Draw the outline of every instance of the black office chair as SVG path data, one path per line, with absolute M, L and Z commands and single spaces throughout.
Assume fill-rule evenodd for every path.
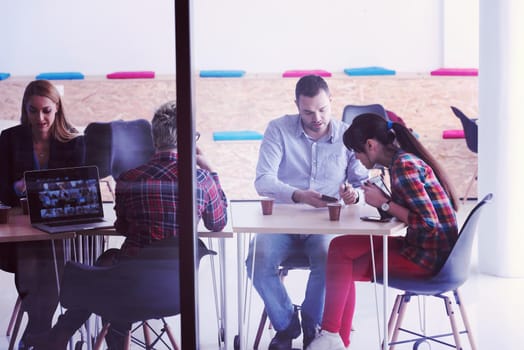
M 132 336 L 130 331 L 126 336 L 127 350 L 132 342 L 146 349 L 153 349 L 154 344 L 161 340 L 168 349 L 168 344 L 162 339 L 163 333 L 167 335 L 173 349 L 178 349 L 175 339 L 164 318 L 175 315 L 180 314 L 180 283 L 178 239 L 173 238 L 155 242 L 143 249 L 137 257 L 125 259 L 112 266 L 91 266 L 74 262 L 68 262 L 65 267 L 60 292 L 60 303 L 66 308 L 79 308 L 86 309 L 108 321 L 103 327 L 94 344 L 94 350 L 100 349 L 111 322 L 138 323 L 143 324 L 144 320 L 161 319 L 163 323 L 162 331 L 155 340 L 149 339 L 148 328 L 144 328 L 144 342 Z M 207 249 L 203 242 L 199 240 L 198 254 L 199 260 L 206 255 L 216 255 L 214 251 Z M 75 349 L 82 347 L 77 343 Z
M 290 270 L 299 269 L 309 269 L 310 265 L 309 260 L 307 256 L 302 254 L 299 254 L 288 257 L 279 267 L 278 270 L 278 274 L 282 282 L 285 278 Z M 254 342 L 253 349 L 258 349 L 268 316 L 266 311 L 264 307 L 261 317 L 255 338 Z M 269 330 L 273 327 L 269 324 Z
M 463 127 L 464 134 L 467 146 L 470 151 L 476 154 L 478 153 L 478 126 L 475 120 L 467 117 L 462 111 L 455 107 L 451 106 L 453 112 L 460 120 Z M 478 174 L 478 167 L 474 173 L 469 182 L 463 197 L 462 198 L 463 202 L 469 198 L 467 196 L 472 186 L 474 181 L 477 180 Z
M 470 261 L 473 242 L 477 229 L 481 211 L 487 203 L 491 201 L 493 194 L 488 194 L 470 212 L 460 231 L 459 236 L 446 261 L 438 273 L 432 277 L 424 278 L 401 278 L 390 275 L 388 286 L 404 291 L 404 293 L 397 296 L 391 313 L 388 325 L 388 334 L 390 338 L 389 346 L 392 350 L 396 344 L 414 342 L 413 350 L 416 350 L 422 342 L 433 341 L 457 349 L 461 349 L 460 334 L 467 334 L 472 350 L 476 349 L 474 340 L 466 313 L 463 301 L 460 297 L 458 289 L 468 278 L 470 269 Z M 402 328 L 402 323 L 408 303 L 415 296 L 430 296 L 442 299 L 451 325 L 451 333 L 432 335 L 422 334 Z M 453 293 L 455 303 L 459 308 L 465 330 L 459 331 L 456 323 L 452 299 L 445 294 Z M 406 340 L 398 340 L 398 335 L 402 331 L 416 337 Z M 441 338 L 453 336 L 454 344 L 447 343 Z M 379 283 L 382 283 L 382 279 L 378 278 Z
M 94 165 L 98 166 L 100 178 L 104 178 L 111 175 L 116 180 L 121 173 L 148 162 L 155 151 L 151 131 L 151 126 L 150 122 L 144 119 L 136 119 L 138 120 L 126 121 L 120 120 L 109 122 L 95 122 L 88 125 L 85 130 L 86 165 Z

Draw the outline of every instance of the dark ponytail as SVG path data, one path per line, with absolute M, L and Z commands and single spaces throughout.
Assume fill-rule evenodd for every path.
M 394 143 L 396 141 L 401 149 L 405 151 L 413 154 L 420 158 L 432 168 L 437 178 L 450 198 L 453 208 L 458 210 L 458 203 L 456 196 L 447 176 L 441 167 L 435 159 L 413 134 L 410 130 L 403 125 L 395 122 L 387 121 L 381 116 L 371 113 L 367 113 L 359 116 L 354 119 L 351 125 L 346 131 L 343 136 L 343 142 L 347 148 L 359 153 L 364 152 L 367 139 L 375 139 L 383 145 L 397 147 Z

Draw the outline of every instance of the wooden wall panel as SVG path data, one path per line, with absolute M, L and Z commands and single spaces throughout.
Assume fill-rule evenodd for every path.
M 442 140 L 442 131 L 446 129 L 462 129 L 460 122 L 452 113 L 449 107 L 454 105 L 471 117 L 478 117 L 478 77 L 436 77 L 412 74 L 384 77 L 351 77 L 341 74 L 327 78 L 333 97 L 332 111 L 335 117 L 341 117 L 343 108 L 347 104 L 359 104 L 380 103 L 400 116 L 419 134 L 421 140 L 443 165 L 448 172 L 460 197 L 477 165 L 477 156 L 467 149 L 465 140 Z M 248 75 L 242 78 L 199 78 L 195 79 L 196 105 L 196 126 L 202 135 L 199 144 L 218 169 L 225 190 L 230 198 L 251 198 L 257 196 L 253 186 L 259 143 L 255 141 L 243 142 L 212 142 L 212 131 L 253 129 L 262 133 L 269 120 L 285 114 L 295 113 L 294 90 L 296 79 L 282 78 L 278 75 L 266 74 Z M 175 98 L 175 80 L 169 77 L 161 77 L 150 80 L 108 80 L 104 78 L 89 78 L 85 80 L 59 81 L 54 82 L 64 87 L 64 102 L 68 118 L 76 125 L 84 126 L 93 121 L 126 120 L 141 118 L 150 120 L 156 107 L 167 100 Z M 0 82 L 0 119 L 18 120 L 23 89 L 31 79 L 14 77 Z M 476 196 L 476 183 L 469 195 Z

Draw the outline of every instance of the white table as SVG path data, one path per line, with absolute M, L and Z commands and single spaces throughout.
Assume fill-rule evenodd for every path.
M 240 349 L 247 349 L 247 340 L 245 336 L 245 305 L 243 301 L 245 274 L 244 262 L 245 256 L 245 239 L 249 233 L 293 234 L 374 235 L 388 236 L 405 230 L 406 224 L 396 220 L 386 223 L 361 221 L 360 217 L 366 215 L 377 215 L 375 208 L 362 204 L 343 206 L 340 217 L 340 221 L 329 221 L 327 208 L 314 208 L 308 205 L 296 204 L 274 204 L 273 215 L 267 216 L 262 215 L 260 201 L 231 201 L 232 225 L 233 231 L 237 234 L 238 264 L 237 268 L 238 280 L 238 344 Z M 388 257 L 388 239 L 383 239 L 383 336 L 385 340 L 383 344 L 384 350 L 387 349 L 387 319 Z

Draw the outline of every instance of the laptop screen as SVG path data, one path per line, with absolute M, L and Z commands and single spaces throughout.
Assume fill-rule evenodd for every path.
M 83 167 L 79 167 L 39 170 L 25 172 L 24 176 L 25 178 L 31 223 L 42 223 L 60 221 L 67 221 L 71 219 L 76 219 L 99 218 L 103 217 L 103 209 L 100 190 L 98 171 L 97 166 L 87 166 Z

